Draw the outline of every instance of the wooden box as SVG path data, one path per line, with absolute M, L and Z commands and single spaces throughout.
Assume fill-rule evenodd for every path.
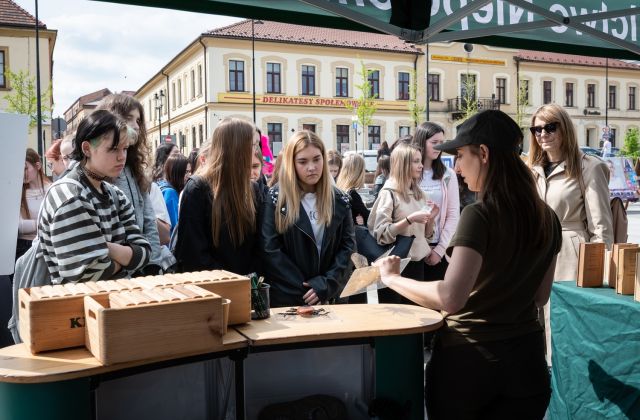
M 19 314 L 19 330 L 21 338 L 32 353 L 73 347 L 84 346 L 85 338 L 84 297 L 88 295 L 101 300 L 107 297 L 109 292 L 130 289 L 140 288 L 127 280 L 107 281 L 93 282 L 47 286 L 22 289 L 18 290 Z
M 84 297 L 84 309 L 86 321 L 86 345 L 93 355 L 103 364 L 108 365 L 130 361 L 192 354 L 215 351 L 222 347 L 222 336 L 225 330 L 224 319 L 223 298 L 212 293 L 207 296 L 166 302 L 138 304 L 116 308 L 112 308 L 110 304 L 111 296 L 102 303 L 90 296 Z
M 603 283 L 604 267 L 604 263 L 605 243 L 587 243 L 581 242 L 579 249 L 577 284 L 580 287 L 602 287 Z
M 619 253 L 620 249 L 633 248 L 639 246 L 634 244 L 628 243 L 617 243 L 612 245 L 611 257 L 609 263 L 608 286 L 616 290 L 616 284 L 618 276 L 618 265 Z
M 634 291 L 634 300 L 638 302 L 640 302 L 640 270 L 637 268 L 640 267 L 640 252 L 637 256 L 636 261 L 636 269 Z
M 633 248 L 627 248 L 619 250 L 618 263 L 618 274 L 616 282 L 616 291 L 618 294 L 629 295 L 633 295 L 637 268 L 636 263 L 638 253 L 640 250 L 637 246 Z

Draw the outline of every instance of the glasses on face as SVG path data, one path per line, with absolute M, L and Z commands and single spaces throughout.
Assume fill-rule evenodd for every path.
M 554 123 L 550 123 L 543 125 L 545 126 L 533 126 L 529 128 L 532 134 L 537 136 L 541 135 L 543 130 L 548 134 L 554 133 L 556 131 L 557 127 L 557 122 L 552 122 Z

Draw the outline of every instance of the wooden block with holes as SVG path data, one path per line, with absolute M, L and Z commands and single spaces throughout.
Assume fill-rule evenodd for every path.
M 637 256 L 640 249 L 636 246 L 632 248 L 624 248 L 619 250 L 618 261 L 618 274 L 616 282 L 616 291 L 618 294 L 629 295 L 633 295 L 637 268 L 636 264 L 637 260 Z
M 179 292 L 174 295 L 183 297 L 171 300 L 168 295 L 172 288 L 153 288 L 148 296 L 143 296 L 145 291 L 132 291 L 114 292 L 101 302 L 89 296 L 84 298 L 84 307 L 86 322 L 86 345 L 94 356 L 104 365 L 151 358 L 192 354 L 215 351 L 222 346 L 222 335 L 227 331 L 224 324 L 225 298 L 192 285 L 189 295 Z
M 605 243 L 587 243 L 581 242 L 579 249 L 577 285 L 580 287 L 601 287 L 603 284 Z

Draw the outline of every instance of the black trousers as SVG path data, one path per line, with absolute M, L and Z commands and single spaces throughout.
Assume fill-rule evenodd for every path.
M 543 418 L 549 402 L 551 393 L 549 374 L 544 355 L 544 334 L 540 332 L 531 333 L 523 336 L 501 341 L 451 346 L 442 346 L 440 333 L 435 336 L 433 352 L 425 373 L 425 402 L 429 420 L 454 419 L 458 420 L 477 419 L 489 419 L 494 420 L 509 419 L 538 420 Z

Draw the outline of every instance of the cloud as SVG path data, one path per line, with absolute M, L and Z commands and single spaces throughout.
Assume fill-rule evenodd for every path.
M 56 29 L 58 34 L 54 51 L 53 90 L 55 104 L 53 116 L 61 115 L 80 96 L 105 88 L 115 91 L 129 90 L 134 91 L 138 89 L 177 54 L 202 33 L 215 28 L 231 24 L 240 20 L 236 18 L 183 12 L 179 11 L 82 0 L 39 1 L 39 19 L 45 23 L 49 29 Z M 18 4 L 30 13 L 34 14 L 33 0 L 16 0 Z

